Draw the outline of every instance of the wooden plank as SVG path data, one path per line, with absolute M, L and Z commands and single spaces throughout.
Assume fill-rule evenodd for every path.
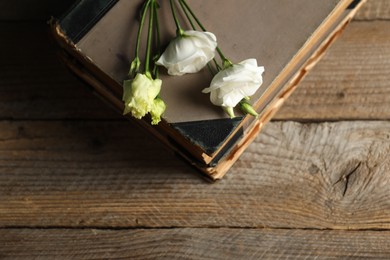
M 213 185 L 207 183 L 196 174 L 194 170 L 166 152 L 146 135 L 133 128 L 126 122 L 6 122 L 2 121 L 0 127 L 0 227 L 174 227 L 252 227 L 356 229 L 390 229 L 390 122 L 348 122 L 313 124 L 302 124 L 290 122 L 269 123 L 223 180 Z
M 293 119 L 304 120 L 332 120 L 355 119 L 390 119 L 390 72 L 390 22 L 378 21 L 374 22 L 353 22 L 339 40 L 330 49 L 324 57 L 308 75 L 284 105 L 274 119 L 280 120 L 289 120 Z
M 90 90 L 71 74 L 59 60 L 56 54 L 56 50 L 48 36 L 48 25 L 42 22 L 26 23 L 4 23 L 0 24 L 0 32 L 3 36 L 1 41 L 0 56 L 0 118 L 27 119 L 45 119 L 60 118 L 64 119 L 75 118 L 120 118 L 101 101 L 94 96 Z
M 367 0 L 366 4 L 360 9 L 355 18 L 355 20 L 389 20 L 390 18 L 390 1 L 386 0 Z
M 51 230 L 33 229 L 12 229 L 0 230 L 0 258 L 5 259 L 51 259 L 55 258 L 74 259 L 222 259 L 307 259 L 389 259 L 390 253 L 389 232 L 368 231 L 362 232 L 299 230 L 223 229 L 202 229 L 164 229 L 132 230 L 103 230 L 89 229 L 83 230 L 55 229 Z

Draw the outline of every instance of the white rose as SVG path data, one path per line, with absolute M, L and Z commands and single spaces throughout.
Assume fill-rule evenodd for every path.
M 264 66 L 257 67 L 257 59 L 248 59 L 222 70 L 216 74 L 210 84 L 210 88 L 206 88 L 201 92 L 206 93 L 210 93 L 210 100 L 214 105 L 223 107 L 226 110 L 231 110 L 244 98 L 252 96 L 259 88 L 262 84 L 262 74 L 264 71 Z
M 215 50 L 217 46 L 216 37 L 215 35 L 209 32 L 191 31 L 185 31 L 183 35 L 177 37 L 169 43 L 169 45 L 156 63 L 158 65 L 165 66 L 168 70 L 168 74 L 173 75 L 183 75 L 187 73 L 195 73 L 199 71 L 207 65 L 207 63 L 213 59 L 215 55 Z

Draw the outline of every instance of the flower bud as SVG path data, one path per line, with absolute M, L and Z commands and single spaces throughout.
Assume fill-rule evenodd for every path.
M 254 109 L 248 102 L 246 99 L 244 99 L 239 103 L 241 111 L 245 114 L 249 114 L 255 117 L 258 117 L 258 114 Z
M 132 61 L 129 73 L 130 76 L 136 75 L 134 74 L 138 73 L 140 66 L 141 63 L 139 58 L 137 57 Z
M 234 118 L 235 116 L 234 110 L 233 107 L 223 107 L 224 111 L 228 114 L 230 118 Z

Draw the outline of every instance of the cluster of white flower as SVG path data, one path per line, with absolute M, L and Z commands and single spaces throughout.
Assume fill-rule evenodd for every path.
M 254 95 L 262 84 L 262 75 L 264 71 L 264 67 L 258 65 L 256 59 L 248 59 L 238 63 L 233 63 L 225 58 L 218 46 L 216 37 L 212 32 L 207 32 L 189 7 L 185 0 L 178 0 L 188 18 L 192 24 L 191 17 L 187 14 L 190 13 L 200 26 L 203 31 L 191 30 L 182 30 L 176 15 L 174 7 L 173 0 L 170 0 L 173 15 L 177 28 L 177 36 L 169 44 L 163 53 L 154 64 L 164 66 L 167 70 L 169 75 L 180 76 L 189 73 L 197 73 L 214 60 L 216 65 L 215 55 L 218 51 L 222 61 L 222 66 L 217 65 L 217 73 L 213 78 L 208 88 L 203 89 L 203 93 L 210 93 L 210 99 L 211 103 L 224 109 L 230 117 L 235 117 L 234 109 L 238 104 L 244 113 L 257 116 L 256 112 L 248 102 L 249 98 Z M 152 118 L 152 124 L 157 124 L 165 110 L 165 104 L 158 96 L 161 86 L 161 80 L 154 79 L 147 67 L 145 75 L 138 73 L 139 63 L 138 54 L 135 59 L 132 64 L 131 71 L 137 71 L 136 77 L 132 80 L 125 81 L 124 88 L 125 114 L 131 112 L 134 117 L 141 118 L 150 112 Z M 156 4 L 156 0 L 146 0 L 146 7 L 149 2 L 153 9 L 150 14 L 151 20 L 148 25 L 151 26 L 154 17 L 153 8 Z

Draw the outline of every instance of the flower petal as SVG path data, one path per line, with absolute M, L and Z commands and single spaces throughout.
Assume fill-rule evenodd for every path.
M 263 82 L 262 78 L 262 74 L 264 71 L 264 67 L 257 67 L 257 59 L 248 59 L 236 64 L 221 71 L 215 75 L 208 88 L 203 89 L 202 93 L 210 93 L 210 101 L 215 105 L 225 107 L 234 107 L 244 98 L 254 95 Z
M 167 68 L 170 75 L 183 75 L 187 73 L 196 73 L 206 66 L 208 62 L 214 58 L 217 45 L 216 38 L 214 34 L 208 32 L 190 31 L 185 31 L 183 36 L 180 36 L 172 40 L 164 52 L 158 60 L 156 64 Z

